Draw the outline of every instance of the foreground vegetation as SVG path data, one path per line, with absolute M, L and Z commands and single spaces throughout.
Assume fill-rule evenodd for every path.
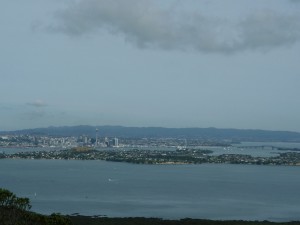
M 35 213 L 29 211 L 31 207 L 30 202 L 28 198 L 20 198 L 8 190 L 0 188 L 0 224 L 3 225 L 300 225 L 300 222 L 288 222 L 278 223 L 266 221 L 220 221 L 196 219 L 187 218 L 179 220 L 165 220 L 157 218 L 117 218 L 97 217 L 83 216 L 79 215 L 75 216 L 63 216 L 59 214 L 53 214 L 49 216 Z
M 30 202 L 28 198 L 20 198 L 8 190 L 0 188 L 0 224 L 3 225 L 73 225 L 70 219 L 64 216 L 58 214 L 54 214 L 47 216 L 35 213 L 29 211 L 31 207 Z

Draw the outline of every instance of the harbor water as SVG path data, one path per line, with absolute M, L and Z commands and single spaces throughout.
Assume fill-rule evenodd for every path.
M 215 164 L 187 165 L 137 165 L 133 164 L 101 161 L 61 160 L 39 160 L 1 159 L 0 164 L 0 187 L 9 189 L 18 196 L 31 198 L 32 211 L 46 214 L 57 213 L 68 214 L 97 215 L 113 217 L 155 217 L 175 219 L 184 218 L 220 219 L 224 220 L 231 219 L 285 221 L 300 220 L 300 181 L 299 177 L 300 167 L 294 166 L 270 166 Z

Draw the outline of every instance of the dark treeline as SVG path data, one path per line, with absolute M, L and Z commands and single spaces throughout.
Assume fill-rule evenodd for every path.
M 18 197 L 13 193 L 6 189 L 0 188 L 0 224 L 3 225 L 73 225 L 70 219 L 64 216 L 58 214 L 54 214 L 47 216 L 28 211 L 31 209 L 30 200 L 27 198 L 22 198 Z
M 211 220 L 193 219 L 187 218 L 179 220 L 165 220 L 157 218 L 118 218 L 112 218 L 102 217 L 94 218 L 86 216 L 75 216 L 70 218 L 74 225 L 300 225 L 300 222 L 286 222 L 278 223 L 266 221 L 253 221 L 229 220 L 225 221 Z

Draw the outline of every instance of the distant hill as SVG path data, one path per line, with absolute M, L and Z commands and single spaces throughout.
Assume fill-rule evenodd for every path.
M 30 129 L 21 130 L 5 132 L 5 131 L 0 132 L 1 135 L 10 134 L 46 135 L 53 136 L 75 136 L 86 135 L 94 137 L 96 128 L 100 129 L 97 135 L 101 136 L 125 138 L 194 138 L 206 140 L 221 140 L 244 141 L 271 141 L 294 142 L 300 142 L 300 133 L 297 132 L 281 131 L 253 130 L 233 129 L 203 128 L 174 128 L 152 127 L 134 127 L 112 126 L 92 126 L 83 125 L 79 126 L 72 126 L 54 127 Z

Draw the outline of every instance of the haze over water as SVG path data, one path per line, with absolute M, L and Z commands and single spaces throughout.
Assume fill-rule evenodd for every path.
M 100 161 L 32 160 L 13 160 L 5 159 L 0 162 L 0 186 L 9 189 L 20 196 L 30 197 L 33 207 L 33 211 L 49 214 L 55 212 L 66 214 L 79 213 L 85 215 L 106 215 L 112 217 L 122 217 L 137 216 L 171 218 L 173 219 L 189 217 L 194 218 L 222 219 L 264 220 L 281 221 L 300 220 L 300 182 L 299 177 L 300 167 L 272 166 L 238 165 L 206 164 L 198 165 L 140 165 Z

